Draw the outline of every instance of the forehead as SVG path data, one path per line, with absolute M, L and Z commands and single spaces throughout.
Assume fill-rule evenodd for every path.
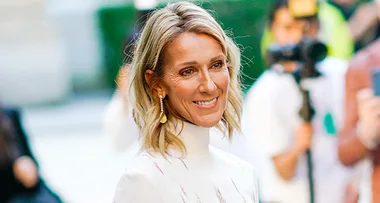
M 204 34 L 199 34 L 190 32 L 186 32 L 181 34 L 169 44 L 165 50 L 164 57 L 165 63 L 169 63 L 172 65 L 177 65 L 175 64 L 191 61 L 195 61 L 199 63 L 210 60 L 212 58 L 223 53 L 222 47 L 219 42 L 212 37 L 208 35 Z
M 289 9 L 285 7 L 282 7 L 276 11 L 274 21 L 275 23 L 286 24 L 297 22 L 299 21 L 297 20 L 293 17 L 289 11 Z

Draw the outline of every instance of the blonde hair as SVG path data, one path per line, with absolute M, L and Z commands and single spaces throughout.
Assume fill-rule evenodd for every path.
M 147 21 L 135 48 L 130 73 L 130 101 L 133 108 L 135 121 L 138 126 L 143 137 L 143 149 L 151 149 L 165 155 L 169 146 L 179 147 L 184 153 L 187 150 L 181 140 L 173 132 L 173 128 L 174 121 L 179 117 L 173 114 L 174 110 L 168 104 L 168 102 L 164 102 L 164 106 L 165 112 L 168 118 L 168 122 L 164 124 L 160 124 L 160 103 L 158 95 L 154 95 L 152 89 L 163 77 L 163 53 L 167 45 L 182 33 L 186 32 L 190 32 L 209 35 L 219 42 L 227 58 L 230 81 L 227 99 L 227 107 L 223 114 L 221 122 L 217 126 L 220 131 L 228 130 L 228 138 L 231 139 L 234 130 L 240 131 L 240 123 L 242 104 L 242 93 L 239 80 L 240 66 L 240 51 L 231 38 L 227 36 L 222 28 L 210 14 L 202 8 L 192 3 L 186 2 L 178 2 L 169 4 L 164 8 L 155 11 Z M 153 70 L 155 78 L 150 87 L 145 79 L 145 74 L 146 70 Z

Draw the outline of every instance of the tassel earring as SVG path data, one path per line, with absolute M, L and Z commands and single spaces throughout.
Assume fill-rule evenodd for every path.
M 161 95 L 159 95 L 160 101 L 160 109 L 161 113 L 160 114 L 160 123 L 164 124 L 165 123 L 167 122 L 167 118 L 165 112 L 164 114 L 163 103 L 163 96 Z

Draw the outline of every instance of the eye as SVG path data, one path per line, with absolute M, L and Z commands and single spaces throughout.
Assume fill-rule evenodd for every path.
M 194 73 L 194 70 L 192 69 L 185 69 L 184 71 L 180 72 L 180 75 L 183 76 L 189 76 Z
M 213 67 L 211 68 L 218 69 L 219 69 L 223 67 L 224 65 L 225 64 L 221 61 L 219 61 L 211 66 Z

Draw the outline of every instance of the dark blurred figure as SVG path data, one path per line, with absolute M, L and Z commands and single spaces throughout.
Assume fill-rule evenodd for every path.
M 62 202 L 59 197 L 48 188 L 39 174 L 37 162 L 30 149 L 26 135 L 21 124 L 20 115 L 19 111 L 15 109 L 4 108 L 0 106 L 0 184 L 0 203 L 58 203 Z
M 355 42 L 355 52 L 363 48 L 371 43 L 375 40 L 380 37 L 380 22 L 377 16 L 376 8 L 373 2 L 361 3 L 357 0 L 330 0 L 330 3 L 338 8 L 343 14 L 345 18 L 348 23 L 353 37 Z
M 342 13 L 346 20 L 347 20 L 354 14 L 357 9 L 358 5 L 358 1 L 356 0 L 329 0 L 330 3 L 338 8 Z
M 359 202 L 368 203 L 372 202 L 376 203 L 380 202 L 380 131 L 380 125 L 379 121 L 380 111 L 380 101 L 379 96 L 375 96 L 372 89 L 372 71 L 380 70 L 380 38 L 369 46 L 358 52 L 351 61 L 350 66 L 346 75 L 346 114 L 344 127 L 340 135 L 339 152 L 340 160 L 346 165 L 350 166 L 368 162 L 369 170 L 366 170 L 362 175 L 369 175 L 368 180 L 360 183 L 359 192 Z M 380 14 L 380 0 L 376 0 L 378 15 Z M 362 177 L 364 181 L 366 179 Z

